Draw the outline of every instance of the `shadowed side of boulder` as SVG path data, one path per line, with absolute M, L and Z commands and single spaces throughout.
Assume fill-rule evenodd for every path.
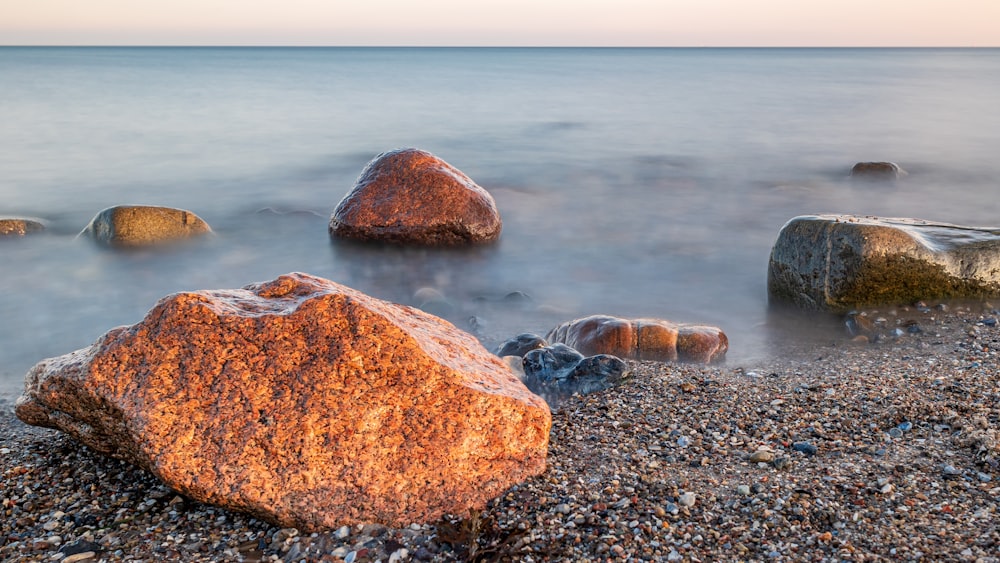
M 179 293 L 162 299 L 139 324 L 110 331 L 90 348 L 41 362 L 26 375 L 25 392 L 16 405 L 17 416 L 29 424 L 59 428 L 98 450 L 121 457 L 151 471 L 168 486 L 196 500 L 248 513 L 278 525 L 314 531 L 365 522 L 402 526 L 479 509 L 506 488 L 544 470 L 551 416 L 543 400 L 529 391 L 500 359 L 486 351 L 474 338 L 442 320 L 412 308 L 384 302 L 326 280 L 300 273 L 240 289 Z
M 782 228 L 772 249 L 768 269 L 768 290 L 770 301 L 775 304 L 789 304 L 806 309 L 846 312 L 854 308 L 887 304 L 906 304 L 920 300 L 993 297 L 1000 295 L 1000 230 L 968 227 L 910 219 L 867 217 L 847 215 L 796 216 Z
M 180 209 L 156 206 L 124 205 L 108 208 L 98 213 L 80 234 L 81 237 L 88 237 L 101 244 L 113 247 L 139 247 L 179 241 L 213 232 L 208 224 L 194 213 Z
M 493 242 L 500 237 L 502 222 L 493 197 L 461 171 L 430 153 L 412 147 L 382 153 L 369 162 L 352 189 L 338 204 L 330 219 L 329 230 L 331 236 L 356 240 L 436 246 L 458 245 Z

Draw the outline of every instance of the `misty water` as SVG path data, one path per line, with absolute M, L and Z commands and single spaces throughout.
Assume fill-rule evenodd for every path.
M 999 221 L 1000 49 L 774 49 L 0 48 L 0 215 L 35 216 L 49 222 L 45 234 L 0 241 L 0 392 L 16 393 L 27 370 L 39 360 L 87 346 L 113 326 L 137 322 L 158 299 L 175 291 L 240 287 L 296 270 L 327 278 L 387 300 L 419 306 L 418 289 L 436 288 L 449 302 L 427 307 L 475 335 L 489 348 L 521 331 L 544 333 L 557 323 L 594 313 L 657 317 L 721 327 L 730 336 L 730 363 L 781 353 L 776 322 L 768 316 L 765 273 L 770 248 L 784 222 L 800 214 L 837 213 L 907 217 L 976 226 L 996 226 Z M 499 244 L 460 250 L 335 245 L 326 233 L 329 215 L 371 157 L 397 147 L 417 147 L 434 153 L 469 175 L 495 197 L 505 225 Z M 189 246 L 128 252 L 105 251 L 75 236 L 98 211 L 117 204 L 164 205 L 192 210 L 213 226 L 216 236 Z M 858 161 L 895 161 L 909 174 L 899 181 L 879 184 L 851 182 L 848 171 Z

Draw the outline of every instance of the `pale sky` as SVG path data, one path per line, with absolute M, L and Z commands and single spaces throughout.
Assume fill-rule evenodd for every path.
M 0 45 L 232 45 L 583 46 L 1000 46 L 1000 0 L 0 0 Z

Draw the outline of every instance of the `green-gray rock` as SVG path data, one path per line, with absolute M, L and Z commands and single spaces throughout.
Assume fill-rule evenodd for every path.
M 205 221 L 190 211 L 166 207 L 129 205 L 110 207 L 97 214 L 79 236 L 92 238 L 99 243 L 115 247 L 125 247 L 144 246 L 182 240 L 211 233 L 211 229 Z
M 905 304 L 928 299 L 979 298 L 1000 296 L 1000 229 L 975 228 L 911 219 L 868 217 L 848 215 L 797 216 L 782 228 L 772 249 L 768 269 L 768 292 L 771 303 L 787 303 L 808 309 L 844 312 L 857 307 L 892 304 Z

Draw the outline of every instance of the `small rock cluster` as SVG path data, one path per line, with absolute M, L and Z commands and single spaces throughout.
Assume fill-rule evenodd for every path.
M 525 332 L 501 344 L 496 354 L 506 359 L 513 370 L 521 376 L 523 382 L 536 393 L 546 397 L 550 404 L 575 393 L 585 394 L 606 389 L 623 381 L 629 374 L 629 368 L 622 359 L 608 354 L 600 354 L 587 357 L 570 347 L 560 343 L 550 344 L 538 335 Z

